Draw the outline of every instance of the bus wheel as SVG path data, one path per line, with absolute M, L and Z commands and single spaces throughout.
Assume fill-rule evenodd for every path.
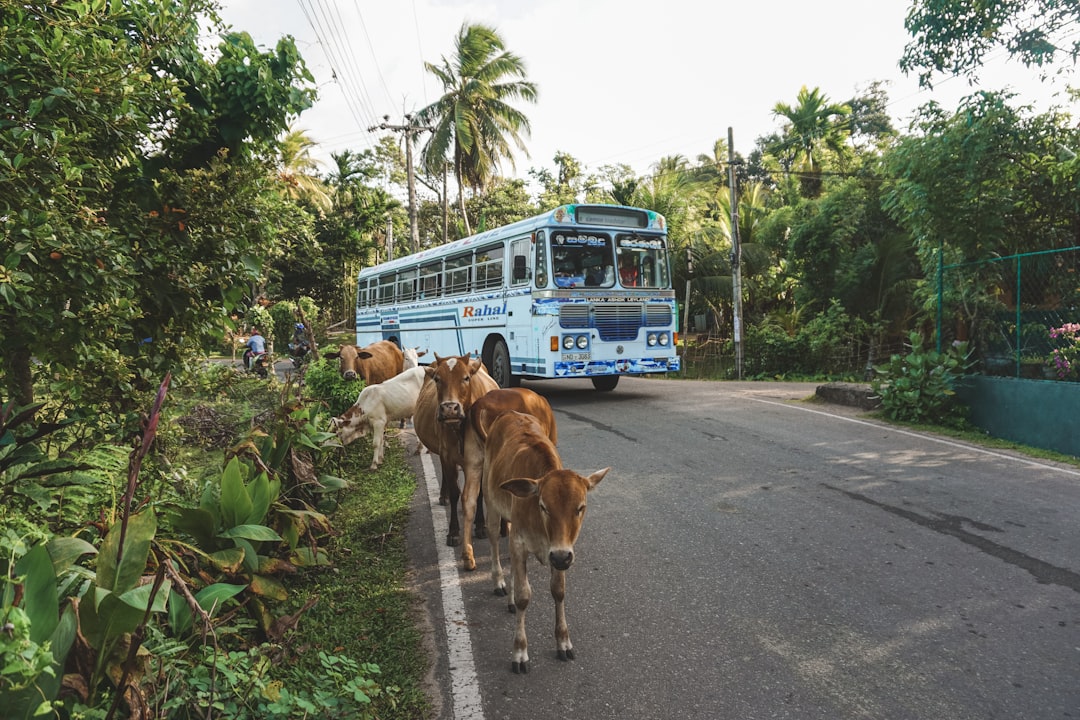
M 614 390 L 618 383 L 620 376 L 618 375 L 599 375 L 591 378 L 592 384 L 597 391 L 605 392 Z
M 497 382 L 500 388 L 516 387 L 520 384 L 520 380 L 512 375 L 510 360 L 508 349 L 504 341 L 500 339 L 495 342 L 491 349 L 489 368 L 493 379 Z

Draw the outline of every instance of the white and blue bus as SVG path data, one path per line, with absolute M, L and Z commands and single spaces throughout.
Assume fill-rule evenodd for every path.
M 590 377 L 596 390 L 614 390 L 620 376 L 674 372 L 681 368 L 677 351 L 677 311 L 670 269 L 665 217 L 655 212 L 621 205 L 563 205 L 549 212 L 362 270 L 357 280 L 356 343 L 361 346 L 383 339 L 446 356 L 478 353 L 500 387 L 516 386 L 523 379 Z

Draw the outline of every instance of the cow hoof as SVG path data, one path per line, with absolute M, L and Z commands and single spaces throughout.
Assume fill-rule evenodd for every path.
M 494 590 L 494 594 L 497 596 L 504 597 L 508 594 L 506 587 L 496 587 Z M 511 605 L 510 607 L 512 608 L 515 606 Z
M 461 544 L 461 540 L 459 536 L 453 535 L 448 535 L 446 540 L 446 544 L 451 547 L 456 547 Z
M 475 559 L 469 558 L 463 558 L 463 566 L 464 570 L 469 571 L 475 571 L 476 567 Z
M 489 536 L 485 528 L 477 528 L 474 533 L 474 536 L 479 539 L 485 539 Z
M 439 505 L 441 506 L 445 506 L 449 505 L 449 502 L 448 498 L 444 496 L 440 496 L 439 501 Z
M 557 654 L 559 661 L 569 661 L 574 659 L 574 654 L 572 649 L 567 649 L 565 650 L 559 649 Z
M 512 614 L 516 614 L 516 605 L 513 603 L 508 603 L 508 612 Z
M 528 674 L 528 666 L 527 662 L 512 661 L 512 669 L 513 673 L 518 674 Z

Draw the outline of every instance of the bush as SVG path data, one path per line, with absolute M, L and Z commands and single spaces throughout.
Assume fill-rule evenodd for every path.
M 956 378 L 963 374 L 970 365 L 967 343 L 956 343 L 944 352 L 924 350 L 922 336 L 913 331 L 909 337 L 911 349 L 906 355 L 893 354 L 888 364 L 876 367 L 871 387 L 880 398 L 884 412 L 891 419 L 899 421 L 935 424 L 958 427 L 965 423 L 966 407 L 958 401 L 953 388 Z
M 321 358 L 318 362 L 314 363 L 309 366 L 305 375 L 305 386 L 312 397 L 325 403 L 331 413 L 335 416 L 341 415 L 355 402 L 360 391 L 365 386 L 362 380 L 347 381 L 340 376 L 338 361 Z

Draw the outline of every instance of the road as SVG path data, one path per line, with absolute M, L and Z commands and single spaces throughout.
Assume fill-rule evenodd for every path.
M 580 380 L 525 384 L 549 399 L 559 425 L 559 451 L 566 466 L 587 472 L 611 465 L 610 473 L 593 492 L 568 583 L 567 612 L 576 660 L 557 661 L 552 634 L 554 615 L 545 568 L 529 564 L 534 597 L 528 613 L 531 673 L 515 676 L 510 670 L 514 618 L 490 589 L 488 541 L 476 541 L 478 570 L 467 574 L 431 523 L 446 519 L 421 482 L 409 530 L 415 585 L 431 629 L 432 685 L 441 718 L 726 719 L 842 720 L 860 718 L 967 720 L 1080 717 L 1080 470 L 984 449 L 867 420 L 850 409 L 808 402 L 813 384 L 719 383 L 624 378 L 614 393 L 597 393 Z M 411 458 L 422 480 L 432 464 Z

